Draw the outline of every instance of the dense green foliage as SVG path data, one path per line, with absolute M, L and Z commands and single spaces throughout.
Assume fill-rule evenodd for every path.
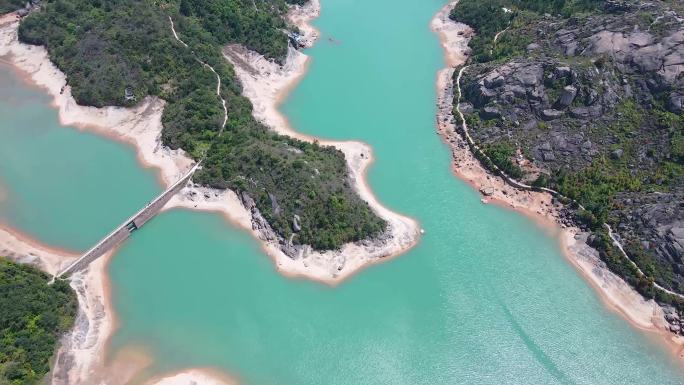
M 0 257 L 0 385 L 25 385 L 38 384 L 50 369 L 49 362 L 55 350 L 60 335 L 72 327 L 77 308 L 77 297 L 66 281 L 58 280 L 51 285 L 47 284 L 49 279 L 47 275 L 30 266 L 15 264 Z
M 506 38 L 507 42 L 498 41 L 494 42 L 495 35 L 514 23 L 527 23 L 530 19 L 546 13 L 569 16 L 592 9 L 602 1 L 598 0 L 461 0 L 449 15 L 451 19 L 468 25 L 473 28 L 476 34 L 469 43 L 472 53 L 471 57 L 478 62 L 485 62 L 495 59 L 509 56 L 515 53 L 520 53 L 520 48 L 529 43 L 523 35 L 509 34 L 500 36 L 500 39 Z M 501 52 L 495 52 L 498 48 Z
M 523 172 L 521 168 L 511 160 L 515 158 L 516 152 L 514 144 L 504 142 L 486 145 L 483 151 L 491 160 L 495 165 L 510 177 L 518 179 L 523 176 Z
M 0 15 L 10 12 L 14 11 L 23 7 L 26 3 L 26 1 L 22 0 L 0 0 Z
M 503 10 L 503 0 L 461 0 L 457 6 L 451 11 L 450 18 L 454 20 L 468 25 L 472 27 L 476 34 L 469 43 L 469 47 L 471 48 L 474 60 L 481 61 L 487 61 L 489 57 L 489 51 L 493 45 L 493 40 L 496 33 L 506 28 L 511 20 L 513 15 Z
M 221 53 L 221 46 L 227 43 L 242 43 L 276 59 L 283 59 L 287 48 L 286 27 L 282 17 L 287 8 L 285 0 L 214 0 L 210 1 L 180 0 L 156 2 L 149 0 L 55 0 L 45 3 L 41 10 L 26 17 L 19 28 L 21 41 L 46 46 L 52 59 L 66 75 L 78 104 L 98 106 L 111 105 L 132 105 L 147 95 L 159 96 L 167 101 L 162 118 L 162 141 L 171 148 L 182 148 L 198 160 L 205 157 L 202 170 L 195 175 L 195 181 L 215 188 L 229 188 L 249 195 L 273 229 L 285 239 L 297 244 L 309 244 L 318 249 L 334 249 L 347 242 L 360 240 L 379 234 L 386 225 L 352 189 L 343 153 L 338 150 L 300 142 L 271 132 L 253 118 L 251 103 L 243 96 L 231 66 Z M 223 110 L 216 92 L 217 76 L 197 60 L 211 65 L 222 79 L 220 92 L 227 104 L 228 118 L 225 130 L 221 130 Z M 173 19 L 178 35 L 190 47 L 185 47 L 173 38 L 169 17 Z M 294 215 L 300 216 L 301 231 L 295 232 Z M 136 100 L 126 100 L 126 88 L 134 94 Z M 300 4 L 303 0 L 288 0 Z
M 294 214 L 300 215 L 302 229 L 295 239 L 298 243 L 309 244 L 319 249 L 330 249 L 338 247 L 350 239 L 359 240 L 370 234 L 376 234 L 384 230 L 384 223 L 376 218 L 364 203 L 354 194 L 346 180 L 346 166 L 343 154 L 331 147 L 322 147 L 269 133 L 261 127 L 256 126 L 250 131 L 227 131 L 211 148 L 206 162 L 210 165 L 200 172 L 196 179 L 201 183 L 220 188 L 230 188 L 237 191 L 244 191 L 255 200 L 263 215 L 274 228 L 284 229 L 283 236 L 288 239 L 293 232 L 292 225 Z M 249 136 L 255 132 L 259 134 L 256 140 Z
M 184 16 L 188 16 L 197 18 L 205 30 L 211 33 L 212 38 L 219 44 L 224 44 L 230 42 L 242 44 L 248 48 L 262 53 L 268 57 L 280 59 L 285 57 L 287 50 L 287 38 L 282 31 L 286 26 L 282 17 L 287 10 L 286 3 L 282 1 L 265 0 L 255 1 L 253 5 L 251 0 L 180 0 L 180 13 Z
M 678 153 L 677 141 L 684 133 L 684 116 L 674 114 L 665 110 L 661 104 L 655 103 L 648 109 L 638 107 L 634 101 L 629 99 L 616 106 L 616 117 L 611 125 L 599 128 L 617 142 L 611 146 L 622 149 L 623 154 L 619 159 L 609 158 L 605 155 L 596 160 L 588 167 L 575 172 L 560 170 L 554 174 L 552 186 L 563 194 L 577 200 L 593 213 L 599 224 L 608 221 L 608 213 L 614 204 L 613 199 L 618 192 L 667 191 L 684 176 L 684 160 Z M 644 162 L 639 149 L 646 148 L 659 137 L 670 138 L 670 154 L 661 154 L 647 153 L 651 164 Z M 642 136 L 638 134 L 639 130 L 647 122 L 656 122 L 654 129 Z M 632 171 L 630 165 L 642 164 L 639 171 Z

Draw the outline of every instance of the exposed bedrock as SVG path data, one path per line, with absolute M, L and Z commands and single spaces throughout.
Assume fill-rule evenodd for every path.
M 464 72 L 461 85 L 464 94 L 461 104 L 472 138 L 510 173 L 519 171 L 523 181 L 549 186 L 578 198 L 598 217 L 612 226 L 640 267 L 664 287 L 684 293 L 684 89 L 684 19 L 665 2 L 608 2 L 602 10 L 576 17 L 563 18 L 541 15 L 524 25 L 514 24 L 497 43 L 501 52 L 515 52 L 484 63 L 472 63 Z

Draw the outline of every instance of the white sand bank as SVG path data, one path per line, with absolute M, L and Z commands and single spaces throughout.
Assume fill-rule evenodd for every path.
M 226 376 L 211 369 L 191 369 L 174 374 L 171 374 L 151 381 L 146 385 L 236 385 L 238 382 Z

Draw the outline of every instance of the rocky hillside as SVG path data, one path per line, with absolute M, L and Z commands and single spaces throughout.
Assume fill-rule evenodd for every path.
M 495 163 L 510 176 L 536 186 L 552 188 L 579 202 L 586 210 L 576 210 L 576 221 L 595 232 L 593 242 L 608 265 L 646 294 L 666 298 L 652 289 L 653 281 L 673 291 L 684 292 L 684 5 L 671 1 L 556 1 L 557 8 L 537 10 L 532 1 L 470 1 L 464 0 L 465 6 L 492 6 L 506 8 L 503 13 L 509 21 L 498 38 L 478 42 L 461 80 L 463 95 L 460 106 L 472 137 Z M 626 251 L 647 276 L 641 276 L 612 248 L 602 223 L 608 223 L 621 239 Z M 460 3 L 451 17 L 458 21 L 475 22 L 474 29 L 478 32 L 476 13 L 459 11 Z M 484 25 L 480 30 L 493 35 Z

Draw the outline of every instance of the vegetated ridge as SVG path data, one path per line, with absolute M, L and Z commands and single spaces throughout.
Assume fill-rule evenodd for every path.
M 346 243 L 376 237 L 386 229 L 386 225 L 354 191 L 343 153 L 335 148 L 304 142 L 273 133 L 252 117 L 252 104 L 243 95 L 231 65 L 221 55 L 221 47 L 228 43 L 240 43 L 278 62 L 284 62 L 289 49 L 287 31 L 296 29 L 287 25 L 284 17 L 290 4 L 304 2 L 300 0 L 173 0 L 163 1 L 141 0 L 55 0 L 42 2 L 40 7 L 22 20 L 18 33 L 22 42 L 46 46 L 52 60 L 66 75 L 74 97 L 79 104 L 94 106 L 132 106 L 147 95 L 158 96 L 167 102 L 162 118 L 162 143 L 173 149 L 181 148 L 198 160 L 204 158 L 202 169 L 194 176 L 194 181 L 209 187 L 234 190 L 247 206 L 254 206 L 278 235 L 283 245 L 309 245 L 318 250 L 335 249 Z M 222 79 L 220 96 L 227 101 L 228 119 L 222 135 L 218 136 L 224 114 L 221 102 L 216 93 L 216 76 L 206 66 L 198 65 L 197 59 L 211 65 Z M 186 47 L 174 39 L 169 24 L 169 16 L 173 22 Z

